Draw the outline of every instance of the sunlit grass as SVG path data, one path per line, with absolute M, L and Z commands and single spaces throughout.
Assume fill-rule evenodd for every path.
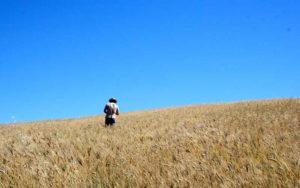
M 295 99 L 274 100 L 225 104 L 202 105 L 129 113 L 123 114 L 119 117 L 117 125 L 111 128 L 103 128 L 103 116 L 90 117 L 79 119 L 34 122 L 0 127 L 0 186 L 5 187 L 300 187 L 300 99 Z

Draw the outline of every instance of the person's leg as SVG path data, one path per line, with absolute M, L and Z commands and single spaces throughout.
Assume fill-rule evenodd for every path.
M 105 121 L 105 125 L 108 126 L 113 126 L 115 123 L 115 119 L 113 118 L 106 118 Z
M 115 120 L 114 118 L 113 119 L 112 117 L 110 122 L 112 127 L 114 125 L 116 121 Z
M 105 118 L 105 126 L 109 126 L 110 123 L 109 118 Z

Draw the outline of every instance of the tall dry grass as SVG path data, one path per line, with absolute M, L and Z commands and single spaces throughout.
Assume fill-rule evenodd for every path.
M 202 105 L 138 112 L 128 113 L 121 115 L 116 126 L 112 128 L 103 128 L 103 116 L 91 117 L 77 119 L 35 122 L 5 126 L 0 126 L 0 187 L 7 187 L 300 187 L 300 99 L 275 100 L 222 104 Z

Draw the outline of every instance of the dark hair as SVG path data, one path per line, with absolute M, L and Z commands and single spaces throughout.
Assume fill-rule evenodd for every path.
M 115 98 L 111 98 L 110 97 L 109 102 L 116 103 L 117 103 L 117 100 Z

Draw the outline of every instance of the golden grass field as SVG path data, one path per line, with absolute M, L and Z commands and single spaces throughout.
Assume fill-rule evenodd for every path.
M 35 122 L 0 126 L 0 187 L 300 187 L 300 99 L 277 99 L 273 100 L 220 104 L 199 105 L 126 113 L 122 114 L 118 117 L 116 126 L 111 128 L 103 127 L 103 115 L 85 118 Z

